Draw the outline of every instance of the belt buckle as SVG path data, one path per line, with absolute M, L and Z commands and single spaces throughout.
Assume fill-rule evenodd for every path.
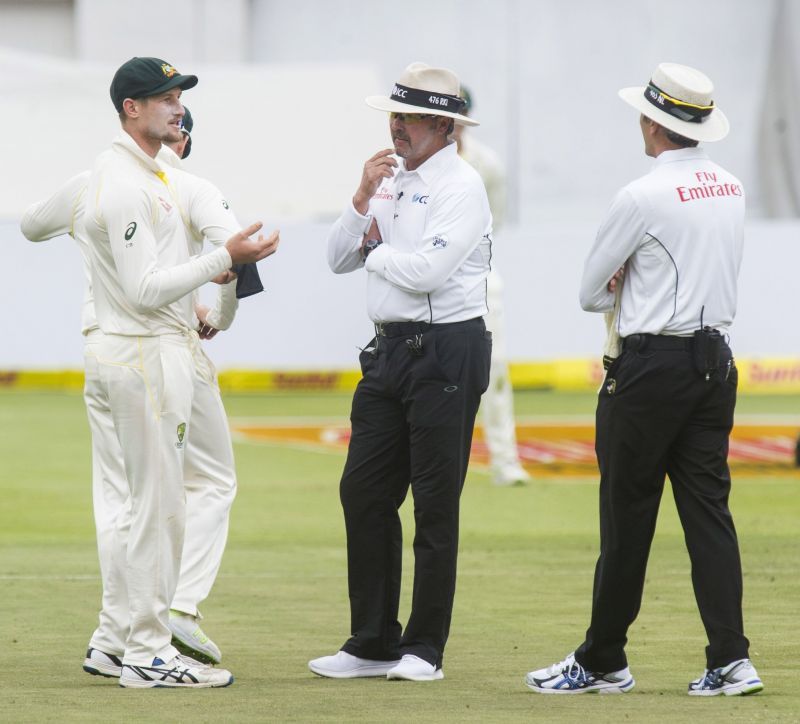
M 375 322 L 374 324 L 376 336 L 386 336 L 385 327 L 385 322 Z

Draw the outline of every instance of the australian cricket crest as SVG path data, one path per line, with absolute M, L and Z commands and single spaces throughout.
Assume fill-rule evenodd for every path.
M 181 422 L 177 427 L 177 436 L 178 440 L 176 443 L 176 448 L 182 449 L 183 447 L 186 428 L 186 423 Z

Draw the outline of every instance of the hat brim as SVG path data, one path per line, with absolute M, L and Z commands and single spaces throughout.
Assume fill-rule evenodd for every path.
M 176 75 L 167 80 L 165 83 L 153 90 L 148 92 L 148 97 L 164 93 L 174 88 L 178 87 L 182 90 L 187 90 L 192 88 L 198 84 L 198 77 L 194 75 Z
M 442 116 L 451 118 L 458 124 L 468 126 L 476 126 L 481 124 L 479 122 L 467 116 L 438 109 L 412 105 L 408 103 L 402 103 L 383 96 L 370 96 L 365 99 L 366 104 L 372 108 L 378 110 L 393 113 L 411 113 Z
M 636 109 L 642 114 L 666 128 L 687 138 L 701 142 L 711 142 L 721 140 L 729 134 L 730 126 L 727 118 L 719 108 L 715 108 L 703 123 L 692 123 L 680 120 L 657 108 L 644 97 L 645 86 L 622 88 L 618 93 L 621 99 Z

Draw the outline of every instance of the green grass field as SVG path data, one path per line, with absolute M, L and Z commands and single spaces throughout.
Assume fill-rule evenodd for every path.
M 100 592 L 91 509 L 89 440 L 81 396 L 68 394 L 9 392 L 0 395 L 2 473 L 0 477 L 0 721 L 371 722 L 761 722 L 800 722 L 800 628 L 798 624 L 800 541 L 800 476 L 739 477 L 734 480 L 732 504 L 741 543 L 745 576 L 745 619 L 753 658 L 767 689 L 755 697 L 688 698 L 685 685 L 703 671 L 705 638 L 691 591 L 688 559 L 670 493 L 665 493 L 640 616 L 631 629 L 628 653 L 637 688 L 625 696 L 545 697 L 528 691 L 523 682 L 525 672 L 558 661 L 581 641 L 588 621 L 592 575 L 597 549 L 597 484 L 594 478 L 541 477 L 525 488 L 494 488 L 485 474 L 471 472 L 464 491 L 459 583 L 443 682 L 424 684 L 371 680 L 337 681 L 320 679 L 306 670 L 307 659 L 336 651 L 349 633 L 343 526 L 337 487 L 344 455 L 245 443 L 236 445 L 239 486 L 227 552 L 217 584 L 204 608 L 206 630 L 224 650 L 224 663 L 237 677 L 232 688 L 200 691 L 122 690 L 111 680 L 88 676 L 80 669 L 86 645 L 95 624 Z M 350 395 L 229 396 L 225 402 L 232 417 L 281 416 L 348 416 Z M 588 394 L 522 393 L 517 398 L 517 414 L 591 414 L 595 400 Z M 741 398 L 739 412 L 800 414 L 800 397 Z M 411 501 L 405 505 L 407 566 L 410 572 Z M 407 613 L 411 582 L 407 576 L 401 617 Z

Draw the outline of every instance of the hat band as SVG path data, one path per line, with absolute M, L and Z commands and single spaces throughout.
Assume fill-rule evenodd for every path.
M 466 105 L 466 101 L 457 96 L 436 93 L 412 88 L 398 84 L 395 84 L 392 90 L 391 99 L 398 102 L 414 106 L 446 111 L 459 114 Z
M 693 104 L 670 97 L 655 85 L 651 80 L 645 89 L 644 94 L 645 99 L 657 108 L 682 121 L 693 123 L 702 123 L 708 118 L 714 109 L 713 101 L 708 106 Z

